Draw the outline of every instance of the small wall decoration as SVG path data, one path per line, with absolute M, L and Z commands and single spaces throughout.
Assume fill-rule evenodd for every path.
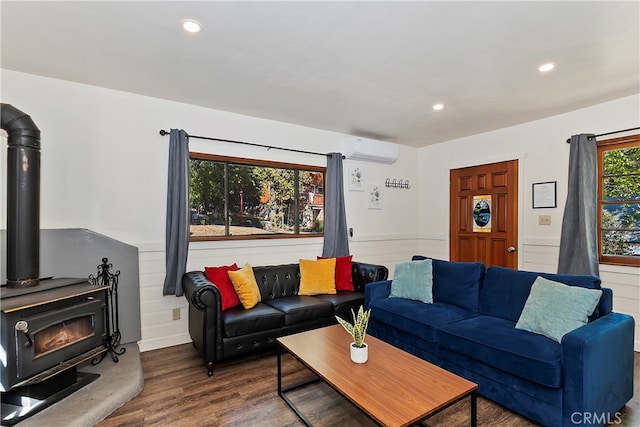
M 395 179 L 387 178 L 385 181 L 385 187 L 389 188 L 402 189 L 409 189 L 411 188 L 408 178 L 407 180 L 399 179 Z
M 349 183 L 348 185 L 349 191 L 364 191 L 364 173 L 361 167 L 353 166 L 349 168 Z
M 383 206 L 382 189 L 380 186 L 375 185 L 371 185 L 367 187 L 367 205 L 369 209 L 382 209 Z
M 557 208 L 556 187 L 556 181 L 552 181 L 548 182 L 534 183 L 532 185 L 532 208 Z
M 473 232 L 491 232 L 491 202 L 492 204 L 491 195 L 477 195 L 473 197 L 473 210 L 472 214 L 473 222 Z

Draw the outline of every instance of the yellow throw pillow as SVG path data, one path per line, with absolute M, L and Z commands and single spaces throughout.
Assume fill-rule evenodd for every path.
M 328 259 L 312 260 L 299 259 L 301 278 L 299 291 L 299 295 L 336 294 L 335 283 L 335 272 L 336 258 L 326 258 Z
M 259 290 L 251 265 L 248 262 L 242 269 L 235 271 L 228 271 L 229 278 L 231 279 L 233 286 L 244 308 L 249 309 L 255 306 L 259 302 L 261 301 L 261 296 Z

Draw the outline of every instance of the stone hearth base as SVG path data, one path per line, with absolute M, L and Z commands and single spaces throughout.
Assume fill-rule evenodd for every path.
M 88 364 L 79 366 L 77 371 L 101 374 L 99 378 L 91 383 L 50 407 L 17 424 L 16 427 L 48 427 L 52 426 L 77 427 L 89 427 L 95 425 L 137 395 L 142 389 L 144 385 L 144 380 L 139 348 L 136 343 L 125 344 L 126 352 L 119 359 L 119 363 L 114 363 L 108 354 L 101 363 L 96 366 Z

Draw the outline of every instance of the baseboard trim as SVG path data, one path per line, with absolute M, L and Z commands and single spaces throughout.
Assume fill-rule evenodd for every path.
M 162 337 L 146 340 L 142 340 L 138 342 L 139 347 L 141 352 L 144 352 L 172 346 L 179 345 L 192 342 L 191 338 L 188 333 L 184 333 L 166 337 Z

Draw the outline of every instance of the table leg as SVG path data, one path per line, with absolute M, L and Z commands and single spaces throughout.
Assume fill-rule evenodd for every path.
M 282 350 L 280 345 L 277 345 L 277 387 L 278 395 L 282 397 L 282 375 L 281 362 L 281 358 Z
M 473 427 L 477 427 L 477 393 L 474 391 L 471 395 L 471 425 Z
M 302 413 L 290 399 L 286 396 L 286 392 L 320 381 L 319 377 L 309 381 L 304 381 L 298 384 L 287 386 L 284 390 L 282 387 L 282 354 L 283 350 L 282 346 L 278 344 L 277 347 L 277 384 L 278 394 L 285 402 L 296 414 L 307 427 L 313 427 L 310 422 Z

